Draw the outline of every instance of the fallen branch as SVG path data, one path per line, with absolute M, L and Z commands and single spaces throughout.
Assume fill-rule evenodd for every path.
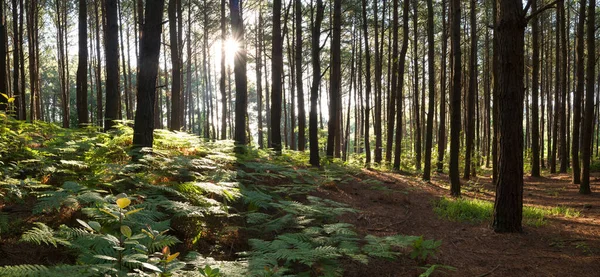
M 498 265 L 491 270 L 483 274 L 476 276 L 479 277 L 483 277 L 487 276 L 491 274 L 498 268 L 499 268 L 500 265 Z
M 406 214 L 405 212 L 405 217 L 407 217 L 403 220 L 398 222 L 392 223 L 386 226 L 379 228 L 369 228 L 366 230 L 371 231 L 382 231 L 386 230 L 391 227 L 395 225 L 399 225 L 404 223 L 405 222 L 409 219 L 410 212 L 407 210 Z

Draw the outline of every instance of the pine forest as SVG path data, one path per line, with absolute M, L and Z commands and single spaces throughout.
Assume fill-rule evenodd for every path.
M 600 55 L 597 0 L 75 0 L 0 0 L 0 276 L 157 276 L 351 276 L 596 276 L 600 270 Z

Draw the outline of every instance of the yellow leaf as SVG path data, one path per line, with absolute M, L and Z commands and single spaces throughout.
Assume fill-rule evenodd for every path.
M 137 209 L 136 209 L 126 212 L 125 215 L 126 216 L 136 213 L 142 210 L 143 210 L 143 208 L 139 208 Z
M 119 198 L 121 199 L 117 199 L 116 202 L 119 207 L 119 208 L 123 209 L 127 207 L 131 204 L 131 200 L 127 198 Z
M 166 260 L 167 263 L 170 262 L 179 256 L 180 253 L 178 252 L 176 253 L 175 253 L 171 255 L 168 256 Z

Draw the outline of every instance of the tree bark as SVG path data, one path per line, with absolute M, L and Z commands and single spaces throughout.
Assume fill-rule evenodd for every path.
M 281 29 L 281 0 L 273 0 L 272 47 L 272 68 L 271 72 L 272 76 L 271 103 L 271 129 L 272 147 L 276 153 L 281 153 L 282 148 L 281 129 L 282 96 L 282 79 L 281 79 L 283 68 L 283 61 Z
M 118 36 L 117 0 L 105 0 L 106 23 L 105 40 L 106 73 L 106 107 L 105 130 L 109 130 L 113 128 L 115 124 L 113 121 L 118 119 L 119 111 L 120 95 L 118 87 L 119 79 L 118 55 L 117 55 L 119 47 Z
M 146 0 L 146 8 L 145 23 L 143 26 L 143 34 L 140 44 L 140 59 L 139 80 L 137 83 L 138 92 L 137 97 L 137 107 L 135 117 L 133 144 L 136 147 L 152 147 L 153 141 L 154 119 L 154 108 L 156 84 L 158 69 L 162 28 L 162 20 L 163 16 L 164 0 Z
M 303 84 L 303 80 L 302 63 L 303 59 L 302 48 L 302 5 L 301 0 L 295 0 L 296 10 L 295 9 L 296 31 L 295 58 L 296 74 L 296 82 L 298 102 L 298 151 L 305 151 L 306 141 L 305 133 L 306 125 L 306 118 L 304 93 Z
M 168 8 L 170 48 L 172 73 L 171 98 L 171 124 L 170 129 L 176 131 L 182 130 L 183 125 L 182 118 L 183 108 L 181 105 L 181 66 L 179 46 L 177 16 L 178 0 L 169 0 Z
M 226 6 L 226 0 L 221 0 L 221 15 L 220 19 L 221 39 L 221 45 L 220 68 L 220 72 L 219 87 L 221 95 L 222 111 L 221 120 L 221 130 L 220 139 L 225 140 L 227 136 L 227 118 L 228 112 L 227 105 L 226 82 L 226 73 L 227 75 L 226 66 L 226 18 L 225 14 Z
M 242 0 L 231 0 L 230 3 L 231 17 L 232 33 L 233 37 L 238 44 L 238 48 L 234 60 L 234 68 L 236 92 L 235 113 L 235 127 L 234 139 L 237 145 L 247 145 L 246 128 L 247 102 L 247 87 L 246 64 L 246 54 L 244 32 L 244 27 L 242 19 Z
M 87 67 L 88 59 L 87 36 L 87 0 L 79 0 L 79 51 L 77 75 L 76 83 L 77 87 L 77 109 L 79 126 L 81 127 L 89 123 L 87 99 Z
M 327 150 L 327 158 L 339 157 L 339 153 L 334 149 L 336 145 L 336 137 L 341 135 L 340 124 L 340 118 L 338 115 L 340 107 L 339 106 L 339 101 L 341 93 L 341 0 L 334 0 L 333 5 L 333 28 L 331 48 L 331 62 L 330 85 L 330 96 L 328 129 Z
M 590 167 L 592 150 L 591 147 L 593 134 L 594 114 L 594 106 L 595 72 L 595 67 L 596 55 L 588 54 L 587 66 L 586 75 L 587 73 L 586 86 L 585 109 L 584 113 L 583 138 L 581 150 L 582 168 L 581 185 L 580 183 L 579 193 L 584 194 L 591 194 L 590 181 Z M 595 12 L 591 12 L 596 10 L 595 1 L 590 0 L 588 5 L 587 38 L 587 49 L 588 53 L 596 53 L 595 42 Z
M 434 29 L 434 16 L 432 0 L 427 0 L 427 29 L 428 51 L 428 71 L 429 75 L 428 80 L 428 89 L 429 93 L 428 104 L 427 125 L 426 130 L 425 153 L 425 160 L 423 176 L 423 180 L 430 181 L 431 163 L 433 132 L 433 122 L 435 102 L 435 52 Z
M 398 71 L 398 86 L 397 91 L 393 91 L 390 93 L 397 93 L 397 100 L 396 131 L 395 144 L 396 146 L 394 150 L 394 159 L 393 168 L 396 170 L 400 170 L 402 134 L 403 126 L 402 122 L 403 106 L 403 100 L 404 79 L 406 56 L 408 48 L 408 37 L 409 29 L 408 25 L 409 15 L 409 1 L 404 1 L 403 6 L 403 42 L 398 63 L 399 68 Z M 394 0 L 397 11 L 398 0 Z
M 539 91 L 539 72 L 540 68 L 539 39 L 539 25 L 537 16 L 533 18 L 532 27 L 532 91 L 532 128 L 531 132 L 532 136 L 531 138 L 532 148 L 532 160 L 531 173 L 532 177 L 540 177 L 540 159 L 539 120 L 539 109 L 538 105 Z M 532 0 L 532 13 L 537 12 L 537 0 Z
M 387 122 L 387 135 L 386 156 L 385 158 L 386 162 L 391 163 L 392 157 L 395 130 L 394 129 L 396 113 L 396 100 L 398 93 L 398 77 L 403 78 L 403 76 L 399 76 L 398 71 L 399 62 L 398 59 L 399 44 L 398 46 L 399 14 L 398 0 L 393 0 L 392 31 L 392 46 L 390 63 L 393 65 L 390 73 L 391 77 L 391 83 L 390 85 L 391 89 L 388 98 L 387 111 L 388 115 Z M 399 107 L 402 104 L 398 103 Z M 396 127 L 400 129 L 400 126 Z M 400 147 L 398 144 L 396 147 Z
M 447 32 L 448 32 L 446 24 L 447 20 L 446 16 L 447 4 L 446 0 L 442 0 L 442 46 L 441 61 L 440 66 L 441 66 L 440 89 L 440 110 L 439 112 L 440 116 L 439 120 L 440 122 L 438 136 L 438 153 L 437 172 L 443 172 L 444 161 L 444 157 L 446 150 L 446 90 L 447 68 L 446 64 L 447 50 Z
M 451 194 L 454 196 L 460 196 L 459 156 L 461 115 L 461 59 L 460 36 L 460 22 L 461 18 L 460 5 L 460 0 L 451 0 L 450 12 L 451 20 L 450 33 L 451 31 L 452 72 L 452 80 L 450 98 L 450 105 L 451 117 L 450 124 L 451 132 L 450 155 L 450 171 L 449 171 L 451 182 Z
M 495 196 L 493 227 L 496 232 L 522 232 L 523 186 L 523 130 L 521 122 L 523 122 L 523 113 L 524 87 L 523 83 L 524 71 L 524 33 L 526 24 L 521 0 L 498 0 L 497 5 L 498 9 L 497 20 L 498 24 L 496 29 L 498 42 L 498 76 L 499 80 L 498 103 L 499 150 L 498 177 L 496 181 L 496 198 Z
M 364 35 L 363 35 L 365 47 L 365 73 L 366 78 L 365 81 L 366 85 L 365 92 L 364 119 L 364 140 L 366 159 L 366 166 L 368 167 L 371 162 L 370 135 L 370 107 L 371 81 L 371 57 L 369 45 L 368 27 L 367 14 L 367 0 L 362 0 L 362 26 Z
M 317 112 L 318 107 L 319 89 L 321 77 L 320 58 L 320 42 L 321 24 L 323 20 L 325 7 L 322 0 L 316 0 L 316 15 L 312 20 L 312 24 L 311 55 L 313 75 L 311 87 L 310 103 L 311 107 L 309 117 L 309 130 L 310 164 L 315 167 L 320 166 L 318 132 L 318 110 Z M 363 18 L 364 16 L 364 12 L 365 0 L 363 0 Z
M 469 180 L 471 168 L 477 165 L 473 163 L 474 153 L 475 123 L 475 103 L 476 99 L 475 96 L 477 92 L 477 45 L 476 0 L 471 0 L 470 9 L 470 28 L 471 32 L 470 36 L 471 42 L 470 50 L 471 50 L 469 61 L 470 61 L 469 68 L 469 85 L 467 97 L 467 111 L 466 118 L 467 122 L 466 131 L 466 147 L 465 160 L 464 179 Z
M 584 67 L 584 43 L 585 24 L 586 0 L 581 0 L 579 3 L 579 20 L 577 25 L 576 46 L 576 86 L 573 103 L 573 137 L 571 147 L 573 174 L 573 184 L 580 184 L 580 172 L 581 174 L 579 155 L 579 136 L 581 121 L 581 104 L 584 91 L 585 76 Z

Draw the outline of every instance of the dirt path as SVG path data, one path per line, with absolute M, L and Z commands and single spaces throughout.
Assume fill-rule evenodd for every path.
M 594 194 L 586 197 L 577 193 L 578 187 L 571 184 L 568 175 L 556 175 L 539 178 L 525 178 L 525 204 L 549 207 L 566 206 L 579 210 L 582 214 L 577 218 L 551 217 L 546 225 L 539 227 L 525 226 L 523 234 L 496 234 L 489 227 L 489 223 L 475 224 L 463 222 L 453 222 L 438 218 L 433 210 L 435 200 L 448 195 L 447 176 L 442 174 L 434 176 L 431 184 L 421 182 L 416 178 L 387 173 L 364 171 L 353 180 L 339 184 L 332 188 L 319 189 L 317 194 L 352 206 L 362 212 L 344 216 L 341 220 L 354 224 L 361 234 L 388 235 L 400 234 L 409 235 L 422 235 L 427 239 L 443 240 L 443 244 L 437 256 L 429 260 L 428 264 L 441 264 L 456 267 L 456 271 L 435 272 L 434 276 L 600 276 L 600 200 L 598 176 L 594 176 L 592 181 Z M 403 259 L 398 261 L 373 261 L 367 266 L 351 261 L 345 262 L 346 276 L 417 276 L 422 272 L 413 260 Z M 494 190 L 489 177 L 482 177 L 463 184 L 463 194 L 467 197 L 493 200 Z M 369 180 L 378 180 L 375 185 Z

